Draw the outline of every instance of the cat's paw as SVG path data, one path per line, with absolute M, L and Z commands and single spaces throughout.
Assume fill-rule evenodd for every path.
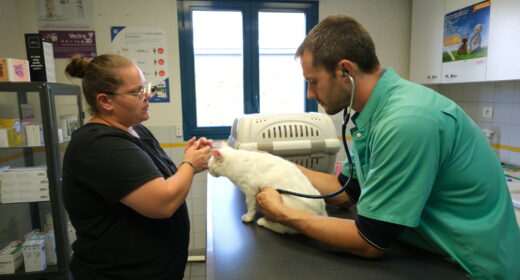
M 246 214 L 242 215 L 242 220 L 243 222 L 247 222 L 248 223 L 253 221 L 254 217 L 254 215 L 251 215 Z
M 287 230 L 288 228 L 282 225 L 277 223 L 271 222 L 267 220 L 263 217 L 262 217 L 257 220 L 257 225 L 264 227 L 278 233 L 283 234 L 287 233 Z
M 265 218 L 262 217 L 257 220 L 257 225 L 267 228 L 269 228 L 268 222 L 269 223 Z

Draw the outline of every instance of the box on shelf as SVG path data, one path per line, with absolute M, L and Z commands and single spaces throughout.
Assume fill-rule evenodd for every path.
M 53 265 L 57 264 L 57 259 L 56 246 L 55 241 L 54 230 L 50 229 L 51 230 L 40 231 L 38 230 L 34 230 L 31 232 L 26 236 L 26 240 L 44 240 L 46 261 L 47 265 Z
M 30 81 L 29 62 L 26 60 L 10 58 L 0 58 L 0 82 L 9 81 L 15 82 Z
M 73 132 L 81 126 L 80 124 L 78 115 L 68 114 L 70 115 L 63 115 L 59 117 L 60 121 L 60 126 L 62 130 L 63 136 L 64 141 L 69 141 Z
M 30 240 L 26 240 L 22 246 L 23 255 L 25 270 L 25 272 L 42 271 L 47 268 L 46 258 L 46 254 L 45 241 L 41 239 L 34 239 Z
M 2 178 L 6 178 L 7 180 L 7 177 L 2 177 L 5 176 L 11 176 L 8 178 L 12 178 L 23 179 L 32 178 L 40 180 L 44 180 L 47 179 L 47 170 L 45 166 L 36 166 L 32 167 L 23 167 L 9 168 L 3 172 L 7 172 L 5 173 L 0 173 L 0 179 Z
M 49 193 L 49 183 L 45 167 L 27 167 L 25 168 L 13 168 L 0 172 L 0 203 L 13 203 L 26 202 L 49 201 L 50 198 Z
M 25 34 L 25 41 L 27 57 L 30 63 L 30 75 L 32 81 L 56 82 L 55 67 L 54 63 L 53 46 L 51 40 L 47 38 L 43 38 L 37 33 L 33 33 L 31 34 Z
M 20 267 L 23 262 L 22 248 L 22 244 L 16 241 L 13 241 L 7 245 L 7 246 L 0 250 L 0 274 L 12 274 Z
M 0 147 L 14 147 L 23 145 L 23 140 L 21 132 L 21 125 L 19 119 L 0 119 Z M 7 143 L 7 146 L 4 144 Z
M 42 146 L 44 145 L 43 136 L 43 129 L 42 125 L 39 125 L 35 124 L 33 125 L 25 125 L 24 128 L 26 144 L 28 146 Z
M 0 128 L 0 147 L 14 147 L 21 146 L 22 142 L 19 141 L 19 136 L 15 128 Z

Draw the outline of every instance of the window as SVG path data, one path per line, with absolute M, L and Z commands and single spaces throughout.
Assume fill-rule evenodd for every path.
M 294 53 L 308 31 L 317 23 L 318 5 L 316 1 L 263 2 L 259 1 L 178 1 L 181 67 L 184 136 L 186 140 L 194 136 L 203 136 L 215 139 L 224 139 L 228 137 L 234 119 L 244 114 L 257 113 L 288 113 L 317 111 L 316 101 L 306 99 L 306 87 L 298 60 L 294 60 Z

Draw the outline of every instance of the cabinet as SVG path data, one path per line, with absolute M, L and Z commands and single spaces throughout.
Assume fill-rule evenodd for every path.
M 441 79 L 442 49 L 443 27 L 444 5 L 443 1 L 419 0 L 414 0 L 412 8 L 411 45 L 410 70 L 410 80 L 421 84 L 440 83 Z
M 490 16 L 490 27 L 492 28 L 489 35 L 489 41 L 488 62 L 486 76 L 486 80 L 490 81 L 505 80 L 513 80 L 520 79 L 520 57 L 518 50 L 520 43 L 520 19 L 519 15 L 520 11 L 520 1 L 516 0 L 493 0 Z
M 33 123 L 42 126 L 43 145 L 33 144 L 27 146 L 27 139 L 19 146 L 0 147 L 0 166 L 21 167 L 46 166 L 48 182 L 49 201 L 33 202 L 0 203 L 0 246 L 4 247 L 8 243 L 21 237 L 30 230 L 40 228 L 51 216 L 54 233 L 57 261 L 56 265 L 49 265 L 45 271 L 31 272 L 25 272 L 23 264 L 14 274 L 0 274 L 0 279 L 68 279 L 67 269 L 71 252 L 68 239 L 67 218 L 62 199 L 61 184 L 62 159 L 67 143 L 67 137 L 74 128 L 82 124 L 82 106 L 79 86 L 55 83 L 35 82 L 1 82 L 0 87 L 0 119 L 33 119 Z M 64 141 L 61 136 L 60 130 L 64 130 Z M 75 119 L 75 123 L 70 121 Z M 22 133 L 24 128 L 22 124 Z
M 453 83 L 470 82 L 485 81 L 486 67 L 488 59 L 487 57 L 481 57 L 464 60 L 460 60 L 442 63 L 442 83 Z M 444 14 L 450 13 L 469 6 L 482 2 L 482 0 L 445 0 Z M 473 31 L 473 26 L 467 27 L 468 34 L 459 34 L 461 40 L 465 37 L 469 41 L 472 29 Z M 451 51 L 448 49 L 443 49 L 443 52 Z M 444 16 L 443 18 L 443 31 L 444 29 Z M 457 43 L 457 47 L 461 46 Z M 470 24 L 469 22 L 463 24 Z
M 442 63 L 443 54 L 447 54 L 447 50 L 444 46 L 444 23 L 446 14 L 482 2 L 482 0 L 451 0 L 441 1 L 413 0 L 410 69 L 410 80 L 423 84 L 440 83 L 452 83 L 475 82 L 490 80 L 511 79 L 518 79 L 520 75 L 520 57 L 514 55 L 515 46 L 520 42 L 514 34 L 518 34 L 517 27 L 520 23 L 520 19 L 514 15 L 520 11 L 520 3 L 516 0 L 496 0 L 491 2 L 489 26 L 489 39 L 482 43 L 488 44 L 488 56 Z M 468 34 L 460 34 L 461 37 L 470 37 L 470 29 L 468 26 Z

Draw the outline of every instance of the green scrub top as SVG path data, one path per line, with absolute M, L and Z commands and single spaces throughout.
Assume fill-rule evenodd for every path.
M 401 79 L 390 67 L 383 74 L 362 111 L 352 117 L 356 127 L 352 128 L 354 173 L 361 185 L 361 194 L 357 205 L 358 215 L 409 227 L 399 236 L 403 241 L 444 256 L 461 265 L 474 279 L 520 279 L 520 231 L 516 221 L 511 199 L 499 160 L 478 126 L 467 116 L 461 108 L 449 99 L 426 87 Z M 342 174 L 349 175 L 348 165 L 345 161 Z

